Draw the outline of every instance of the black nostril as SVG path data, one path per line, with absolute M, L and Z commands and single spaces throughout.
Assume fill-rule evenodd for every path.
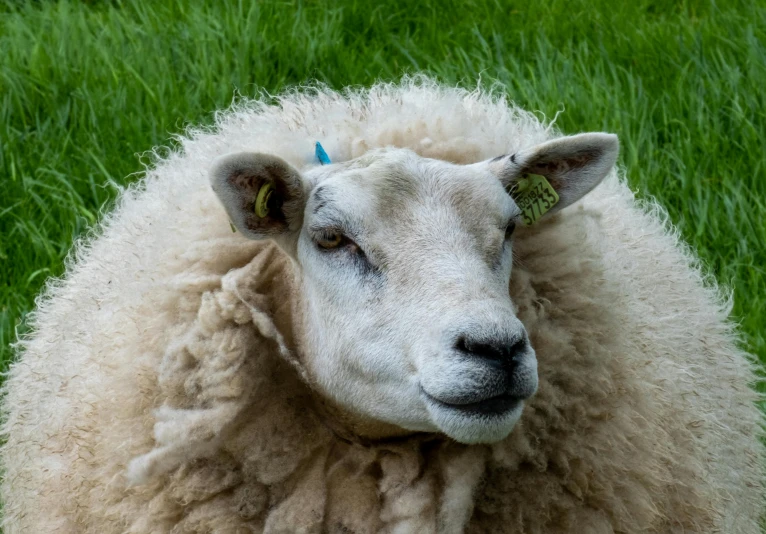
M 513 341 L 505 340 L 488 341 L 482 340 L 473 340 L 466 336 L 460 336 L 456 343 L 456 349 L 461 352 L 468 355 L 498 362 L 515 362 L 522 356 L 526 350 L 527 343 L 523 337 Z
M 522 337 L 514 342 L 509 349 L 509 354 L 511 358 L 514 362 L 519 360 L 524 354 L 528 348 L 528 344 L 525 338 Z
M 457 349 L 462 352 L 473 356 L 496 360 L 506 359 L 510 356 L 506 345 L 499 343 L 490 343 L 475 341 L 465 337 L 460 337 L 457 343 Z

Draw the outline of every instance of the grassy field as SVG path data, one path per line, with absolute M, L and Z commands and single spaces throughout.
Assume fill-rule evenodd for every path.
M 499 81 L 513 100 L 550 118 L 558 114 L 557 125 L 566 132 L 604 130 L 619 133 L 622 144 L 621 163 L 638 194 L 659 197 L 684 235 L 717 278 L 734 290 L 734 317 L 741 323 L 747 347 L 766 362 L 766 245 L 766 102 L 766 2 L 747 0 L 667 2 L 656 0 L 553 0 L 545 2 L 474 0 L 460 2 L 437 0 L 368 2 L 364 0 L 218 2 L 186 1 L 146 2 L 0 1 L 0 362 L 6 366 L 11 353 L 8 347 L 46 278 L 62 274 L 64 259 L 73 239 L 87 231 L 114 197 L 120 185 L 138 179 L 142 152 L 167 143 L 188 124 L 211 123 L 213 110 L 228 106 L 236 94 L 252 95 L 262 88 L 273 91 L 316 78 L 334 87 L 398 79 L 404 72 L 425 71 L 447 82 L 469 85 Z

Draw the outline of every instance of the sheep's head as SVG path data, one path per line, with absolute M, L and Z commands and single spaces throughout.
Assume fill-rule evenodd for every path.
M 243 153 L 220 157 L 211 173 L 212 185 L 236 227 L 249 239 L 273 238 L 298 263 L 303 293 L 303 364 L 319 392 L 349 412 L 410 431 L 441 432 L 463 443 L 488 443 L 505 438 L 519 419 L 525 402 L 537 389 L 537 364 L 534 350 L 509 295 L 514 227 L 523 223 L 522 212 L 511 193 L 518 181 L 529 174 L 544 175 L 560 197 L 551 213 L 572 204 L 596 186 L 614 165 L 619 147 L 615 135 L 584 134 L 550 141 L 520 152 L 467 166 L 423 158 L 406 149 L 379 149 L 349 162 L 313 167 L 301 173 L 273 154 Z

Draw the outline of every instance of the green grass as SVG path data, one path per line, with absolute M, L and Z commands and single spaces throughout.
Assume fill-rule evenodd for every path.
M 436 0 L 369 2 L 365 0 L 209 2 L 195 1 L 142 2 L 0 1 L 0 363 L 11 357 L 9 346 L 46 278 L 62 274 L 63 261 L 73 240 L 87 230 L 114 197 L 119 185 L 134 181 L 142 168 L 140 153 L 167 141 L 189 123 L 211 123 L 213 110 L 228 106 L 235 94 L 254 95 L 262 87 L 272 92 L 315 78 L 335 87 L 397 79 L 405 72 L 426 71 L 450 83 L 502 82 L 513 101 L 553 118 L 565 132 L 604 130 L 619 133 L 622 143 L 621 162 L 638 194 L 656 196 L 711 271 L 734 290 L 734 315 L 741 324 L 748 348 L 766 362 L 766 275 L 766 171 L 764 164 L 766 132 L 766 2 L 746 0 L 666 2 L 645 0 L 455 1 Z

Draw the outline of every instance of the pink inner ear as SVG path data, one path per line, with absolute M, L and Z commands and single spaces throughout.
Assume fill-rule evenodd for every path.
M 250 231 L 267 235 L 272 234 L 279 234 L 287 229 L 287 223 L 285 215 L 281 209 L 288 191 L 279 173 L 284 171 L 277 166 L 265 165 L 255 172 L 243 169 L 232 174 L 228 179 L 231 186 L 237 190 L 240 201 L 239 209 L 244 213 L 244 223 Z M 259 190 L 266 181 L 273 182 L 275 189 L 269 200 L 269 211 L 265 218 L 258 217 L 255 213 L 255 201 Z
M 226 209 L 234 225 L 241 230 L 243 234 L 253 239 L 278 236 L 300 228 L 304 203 L 303 181 L 300 173 L 279 157 L 267 154 L 245 152 L 227 155 L 217 159 L 211 171 L 211 185 Z M 258 194 L 266 183 L 274 185 L 269 199 L 265 216 L 261 208 L 259 217 L 255 210 Z
M 540 174 L 550 176 L 561 175 L 571 169 L 583 168 L 598 158 L 600 154 L 590 151 L 555 159 L 545 158 L 540 159 L 548 159 L 548 161 L 541 161 L 533 163 L 526 172 L 536 174 Z

